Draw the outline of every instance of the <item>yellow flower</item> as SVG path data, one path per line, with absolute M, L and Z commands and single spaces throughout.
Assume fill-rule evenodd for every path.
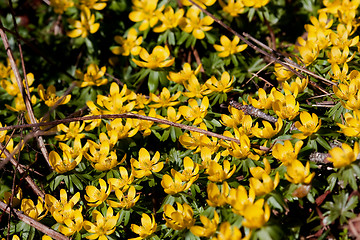
M 315 113 L 312 113 L 312 115 L 311 115 L 307 112 L 304 111 L 300 113 L 300 117 L 301 123 L 299 121 L 295 122 L 295 126 L 298 130 L 302 132 L 302 133 L 293 134 L 292 137 L 295 138 L 301 139 L 305 139 L 313 134 L 319 130 L 321 126 L 321 118 L 320 121 Z
M 170 175 L 166 174 L 164 175 L 162 179 L 161 184 L 164 189 L 165 193 L 172 195 L 174 195 L 180 192 L 182 192 L 188 190 L 191 186 L 193 182 L 197 179 L 197 176 L 193 177 L 188 181 L 183 181 L 182 178 L 181 173 L 180 173 L 176 171 L 172 171 L 173 179 Z
M 155 123 L 152 121 L 136 119 L 132 119 L 132 127 L 135 129 L 133 130 L 137 129 L 138 131 L 142 131 L 143 136 L 147 136 L 151 134 L 151 132 L 150 127 Z M 149 117 L 155 117 L 157 116 L 156 112 L 154 108 L 151 108 L 148 114 Z M 146 116 L 147 115 L 143 112 L 145 111 L 140 110 L 137 114 Z
M 243 4 L 248 7 L 250 7 L 259 8 L 264 6 L 271 0 L 243 0 Z
M 296 101 L 294 96 L 292 95 L 286 95 L 284 99 L 285 100 L 279 100 L 276 95 L 275 98 L 275 102 L 273 102 L 272 107 L 275 113 L 282 119 L 286 119 L 291 120 L 295 118 L 298 114 L 299 108 L 299 102 Z
M 287 173 L 285 173 L 285 176 L 288 181 L 297 184 L 301 183 L 302 184 L 307 184 L 307 185 L 311 183 L 312 179 L 315 175 L 315 172 L 314 172 L 310 174 L 310 164 L 308 160 L 305 167 L 304 167 L 302 163 L 298 160 L 293 160 L 290 165 L 287 166 Z
M 217 1 L 215 0 L 195 0 L 193 1 L 201 7 L 205 9 L 207 7 L 205 6 L 210 6 L 214 4 Z M 190 6 L 193 4 L 190 1 L 186 0 L 181 0 L 181 3 L 186 6 Z
M 58 14 L 63 14 L 68 8 L 73 6 L 74 4 L 73 0 L 50 0 L 50 6 L 54 8 L 54 12 Z
M 82 124 L 78 121 L 76 122 L 70 122 L 68 127 L 63 124 L 59 124 L 57 127 L 57 130 L 65 132 L 66 134 L 56 136 L 55 138 L 60 141 L 66 141 L 66 140 L 78 138 L 81 139 L 85 137 L 85 134 L 80 132 L 84 131 L 83 130 L 85 126 L 85 122 L 82 123 Z
M 94 207 L 98 206 L 104 202 L 108 197 L 111 191 L 111 186 L 107 186 L 106 182 L 102 179 L 99 179 L 100 189 L 101 190 L 98 189 L 94 186 L 87 186 L 85 190 L 87 195 L 84 196 L 89 206 Z
M 54 106 L 57 101 L 59 101 L 61 97 L 58 97 L 56 94 L 56 89 L 53 84 L 49 86 L 45 92 L 45 90 L 42 84 L 39 84 L 38 89 L 38 93 L 40 97 L 45 103 L 48 107 L 50 107 Z M 71 95 L 66 95 L 66 96 L 62 98 L 62 99 L 58 104 L 58 105 L 62 105 L 67 103 L 70 101 L 71 97 Z
M 158 0 L 149 1 L 147 0 L 132 0 L 133 4 L 133 10 L 129 15 L 129 19 L 134 22 L 141 22 L 141 24 L 139 27 L 139 31 L 144 31 L 154 26 L 158 21 L 158 16 L 164 8 L 164 5 L 158 9 L 156 9 L 157 7 Z
M 244 12 L 245 8 L 244 4 L 243 4 L 242 0 L 236 0 L 236 3 L 235 0 L 228 0 L 227 6 L 223 1 L 220 0 L 219 3 L 221 6 L 223 11 L 229 14 L 229 15 L 233 17 L 237 17 L 240 14 Z
M 247 48 L 247 44 L 238 45 L 240 41 L 239 37 L 235 36 L 233 40 L 231 41 L 230 42 L 229 38 L 224 35 L 223 34 L 220 38 L 220 41 L 221 45 L 219 45 L 215 44 L 214 47 L 215 48 L 217 52 L 221 52 L 217 55 L 220 57 L 227 57 L 230 55 L 232 55 L 243 51 Z
M 184 10 L 182 9 L 178 9 L 175 14 L 174 11 L 174 9 L 170 6 L 169 6 L 165 9 L 164 13 L 160 13 L 158 16 L 159 20 L 163 23 L 159 26 L 154 28 L 153 31 L 157 33 L 163 32 L 169 29 L 176 28 L 184 14 Z
M 252 134 L 257 137 L 260 138 L 264 138 L 269 139 L 276 135 L 282 129 L 283 123 L 283 121 L 280 117 L 275 124 L 275 130 L 270 123 L 266 121 L 262 121 L 264 128 L 262 129 L 259 128 L 257 122 L 255 125 L 251 130 Z
M 170 91 L 165 87 L 161 90 L 160 96 L 158 96 L 152 93 L 150 93 L 150 97 L 151 101 L 155 102 L 155 104 L 150 104 L 149 107 L 156 108 L 167 107 L 171 107 L 176 105 L 180 103 L 180 101 L 175 101 L 180 97 L 181 93 L 182 92 L 177 92 L 176 94 L 172 96 L 170 95 Z
M 51 151 L 49 155 L 49 160 L 50 164 L 56 172 L 60 173 L 64 173 L 72 170 L 80 163 L 82 158 L 82 154 L 80 153 L 75 159 L 71 156 L 71 152 L 67 151 L 63 151 L 63 157 L 61 158 L 59 154 L 57 152 L 53 151 Z
M 59 231 L 66 236 L 70 236 L 77 232 L 80 232 L 83 227 L 83 216 L 81 210 L 75 210 L 74 213 L 74 217 L 73 219 L 65 218 L 64 221 L 65 227 L 64 225 L 60 225 L 59 227 Z
M 109 206 L 106 212 L 106 217 L 105 217 L 98 211 L 93 209 L 92 216 L 95 221 L 95 224 L 89 221 L 84 221 L 83 225 L 85 230 L 90 233 L 93 233 L 85 238 L 89 239 L 96 239 L 105 240 L 107 235 L 111 235 L 116 229 L 116 224 L 120 216 L 118 212 L 114 217 L 113 213 L 113 209 Z
M 208 178 L 210 181 L 215 182 L 222 182 L 227 179 L 231 177 L 234 173 L 236 169 L 236 167 L 234 164 L 232 169 L 230 172 L 230 163 L 228 160 L 224 160 L 223 163 L 223 168 L 218 162 L 212 161 L 211 161 L 207 170 Z
M 182 230 L 187 228 L 188 229 L 194 225 L 195 221 L 193 217 L 193 211 L 191 207 L 186 203 L 185 202 L 182 206 L 180 203 L 176 202 L 177 206 L 177 210 L 172 206 L 168 204 L 167 203 L 164 207 L 164 211 L 163 216 L 166 221 L 166 226 L 175 230 Z
M 234 78 L 233 76 L 230 80 L 230 76 L 229 73 L 225 71 L 222 75 L 220 81 L 217 81 L 215 77 L 213 76 L 205 82 L 205 85 L 213 92 L 219 92 L 226 93 L 232 90 L 234 88 L 230 86 L 233 84 Z
M 199 15 L 201 10 L 195 7 L 191 7 L 191 8 L 187 10 L 186 17 L 187 18 L 182 18 L 179 24 L 182 30 L 188 33 L 192 33 L 193 36 L 197 39 L 202 39 L 205 37 L 205 33 L 203 33 L 212 29 L 211 24 L 215 21 L 209 16 L 205 16 L 204 18 L 200 19 Z
M 152 220 L 147 214 L 143 213 L 142 214 L 141 222 L 142 224 L 143 225 L 139 226 L 135 224 L 131 224 L 131 229 L 132 231 L 140 236 L 136 238 L 132 238 L 128 240 L 137 240 L 144 239 L 151 235 L 156 231 L 157 225 L 153 214 L 151 214 L 152 218 Z
M 271 179 L 269 175 L 270 173 L 270 166 L 266 158 L 264 158 L 265 170 L 263 168 L 259 167 L 252 167 L 251 166 L 250 171 L 253 177 L 249 179 L 249 183 L 251 189 L 252 188 L 255 193 L 256 196 L 261 196 L 269 193 L 275 189 L 279 183 L 280 180 L 278 171 L 276 174 L 274 180 Z
M 90 13 L 90 9 L 86 7 L 82 7 L 80 17 L 80 21 L 71 19 L 68 20 L 71 26 L 76 29 L 67 32 L 67 36 L 71 37 L 72 38 L 76 38 L 80 36 L 83 38 L 87 37 L 89 33 L 93 34 L 93 33 L 97 32 L 100 26 L 100 24 L 99 23 L 95 23 L 95 15 Z
M 343 68 L 341 71 L 338 64 L 332 64 L 331 67 L 333 74 L 334 75 L 328 74 L 335 80 L 340 80 L 340 82 L 346 82 L 348 80 L 348 76 L 347 74 L 349 69 L 348 68 L 348 64 L 346 63 L 343 64 Z M 335 85 L 334 86 L 335 88 Z
M 296 160 L 297 160 L 297 156 L 303 144 L 303 141 L 299 141 L 295 143 L 295 149 L 292 144 L 289 140 L 286 140 L 283 145 L 280 143 L 276 143 L 273 148 L 272 153 L 273 156 L 280 161 L 286 166 L 291 165 L 292 162 Z
M 236 128 L 241 124 L 242 124 L 244 116 L 244 112 L 241 110 L 239 110 L 231 106 L 229 106 L 228 109 L 231 114 L 231 116 L 224 114 L 221 115 L 221 123 L 225 126 L 232 128 Z
M 346 123 L 345 125 L 338 123 L 336 124 L 341 128 L 341 132 L 345 135 L 349 137 L 359 137 L 360 135 L 360 110 L 355 110 L 357 109 L 353 110 L 353 116 L 352 114 L 348 112 L 344 114 L 344 116 Z
M 22 190 L 19 186 L 17 189 L 17 190 L 14 195 L 12 199 L 12 207 L 17 207 L 21 202 L 21 201 L 23 194 Z M 4 193 L 4 198 L 0 200 L 1 201 L 7 204 L 7 205 L 10 204 L 11 196 L 12 198 L 12 193 L 7 191 L 5 192 Z
M 145 61 L 140 61 L 133 58 L 132 61 L 137 65 L 140 67 L 143 67 L 151 69 L 161 68 L 168 67 L 174 64 L 175 58 L 174 58 L 167 60 L 170 56 L 170 52 L 167 46 L 164 47 L 160 46 L 156 46 L 153 50 L 151 54 L 150 55 L 146 49 L 142 48 L 139 55 L 142 60 L 144 60 Z
M 310 65 L 312 62 L 316 60 L 319 54 L 319 50 L 318 46 L 314 43 L 309 41 L 305 42 L 305 40 L 300 37 L 297 40 L 299 43 L 301 45 L 296 47 L 300 53 L 301 59 L 306 66 Z
M 114 208 L 123 208 L 128 209 L 132 208 L 139 199 L 141 195 L 137 195 L 136 197 L 136 191 L 134 186 L 131 186 L 128 190 L 128 192 L 126 196 L 124 194 L 122 190 L 117 189 L 115 190 L 115 194 L 119 202 L 110 200 L 107 200 L 108 205 L 109 205 Z
M 306 88 L 308 84 L 308 77 L 307 77 L 302 80 L 298 77 L 297 77 L 295 81 L 291 82 L 290 86 L 289 83 L 285 81 L 283 84 L 283 89 L 289 91 L 295 96 L 299 95 L 297 94 L 303 92 Z
M 326 34 L 324 35 L 329 35 L 331 31 L 330 27 L 331 27 L 333 23 L 333 19 L 328 18 L 327 14 L 325 12 L 321 12 L 319 15 L 319 19 L 313 16 L 310 17 L 310 20 L 313 25 L 307 24 L 305 26 L 306 31 L 309 32 L 313 32 L 317 33 L 320 32 Z
M 184 92 L 183 95 L 189 98 L 203 98 L 203 94 L 204 95 L 211 93 L 211 90 L 208 90 L 206 84 L 200 84 L 196 76 L 195 75 L 191 75 L 187 82 L 182 83 L 188 92 Z
M 337 33 L 333 32 L 330 33 L 330 40 L 333 46 L 336 46 L 340 48 L 340 49 L 344 49 L 346 46 L 349 47 L 355 46 L 359 41 L 359 36 L 357 36 L 351 39 L 348 39 L 349 35 L 353 34 L 352 33 L 351 29 L 351 25 L 349 25 L 339 24 L 337 27 Z
M 22 199 L 21 204 L 21 211 L 26 215 L 32 218 L 37 221 L 39 221 L 46 216 L 48 211 L 44 205 L 43 199 L 40 197 L 38 197 L 38 200 L 36 206 L 34 203 L 31 199 Z
M 132 168 L 134 168 L 134 176 L 137 178 L 143 178 L 144 176 L 148 176 L 152 174 L 152 172 L 157 172 L 161 171 L 164 165 L 164 163 L 162 162 L 158 162 L 160 157 L 160 152 L 159 154 L 158 150 L 150 161 L 150 155 L 148 151 L 144 148 L 141 148 L 139 152 L 139 160 L 136 160 L 133 158 L 130 160 Z
M 117 36 L 115 36 L 114 39 L 117 43 L 121 45 L 122 46 L 116 46 L 111 48 L 111 51 L 116 55 L 130 56 L 130 53 L 135 56 L 139 54 L 142 48 L 140 46 L 143 40 L 143 36 L 137 37 L 137 30 L 134 28 L 130 28 L 125 39 L 125 37 Z
M 119 170 L 120 176 L 122 177 L 118 178 L 109 178 L 108 180 L 108 184 L 112 187 L 110 188 L 114 190 L 119 189 L 123 191 L 126 191 L 129 187 L 130 183 L 131 185 L 134 179 L 134 175 L 132 172 L 129 178 L 128 172 L 124 167 L 120 167 Z
M 241 232 L 238 227 L 234 226 L 232 227 L 229 222 L 225 221 L 227 222 L 222 222 L 219 227 L 219 230 L 216 237 L 213 237 L 210 239 L 215 240 L 232 240 L 237 239 L 235 240 L 240 240 L 242 239 L 242 235 Z
M 355 54 L 354 52 L 350 57 L 348 56 L 350 53 L 349 47 L 347 46 L 344 47 L 343 51 L 338 47 L 337 46 L 333 46 L 328 54 L 328 62 L 332 64 L 343 64 L 343 63 L 351 61 L 354 58 Z
M 250 140 L 247 135 L 243 134 L 242 133 L 238 139 L 240 140 L 240 144 L 238 144 L 232 141 L 229 143 L 222 141 L 220 143 L 222 146 L 226 148 L 226 149 L 222 154 L 223 156 L 227 156 L 229 154 L 234 157 L 240 159 L 248 157 L 250 154 L 251 156 L 250 149 Z M 233 137 L 233 136 L 229 131 L 225 131 L 223 135 L 229 137 Z
M 189 99 L 188 104 L 189 102 L 190 107 L 188 106 L 181 106 L 179 107 L 179 111 L 184 117 L 187 121 L 192 121 L 194 120 L 193 124 L 196 125 L 197 125 L 202 122 L 205 117 L 207 113 L 207 110 L 209 106 L 209 101 L 207 97 L 205 96 L 202 100 L 199 107 L 199 105 L 198 102 L 194 99 Z
M 360 151 L 358 142 L 355 142 L 354 145 L 354 149 L 353 149 L 347 144 L 346 143 L 342 143 L 342 147 L 336 147 L 329 150 L 329 155 L 330 153 L 331 157 L 328 157 L 327 160 L 333 163 L 334 167 L 337 168 L 345 167 L 349 165 L 356 160 Z
M 227 197 L 226 198 L 227 203 L 231 205 L 232 209 L 232 211 L 236 214 L 244 216 L 244 212 L 246 207 L 254 202 L 255 196 L 255 192 L 250 187 L 249 192 L 249 196 L 244 186 L 240 185 L 236 188 L 237 189 L 231 188 Z
M 168 107 L 167 110 L 167 114 L 166 118 L 159 116 L 159 118 L 162 118 L 167 120 L 171 122 L 180 123 L 184 120 L 181 119 L 181 114 L 178 112 L 177 114 L 176 111 L 173 107 Z M 164 128 L 169 128 L 170 126 L 171 125 L 163 124 L 158 124 L 159 127 Z
M 101 10 L 105 8 L 106 7 L 106 3 L 104 3 L 108 0 L 80 0 L 80 4 L 85 6 L 89 8 L 90 9 Z
M 183 170 L 180 177 L 182 181 L 189 181 L 195 177 L 197 180 L 199 169 L 199 164 L 193 162 L 193 160 L 189 157 L 186 156 L 183 161 Z
M 245 209 L 244 210 L 244 218 L 245 218 L 242 223 L 243 226 L 251 229 L 260 228 L 269 220 L 270 216 L 270 208 L 268 204 L 266 202 L 264 205 L 264 199 L 260 199 L 255 202 L 255 203 L 247 205 Z
M 106 71 L 106 67 L 104 66 L 99 69 L 98 65 L 97 65 L 93 63 L 87 67 L 87 71 L 85 74 L 80 71 L 81 70 L 76 70 L 76 72 L 75 74 L 77 78 L 82 80 L 79 84 L 80 87 L 95 86 L 100 86 L 105 84 L 109 81 L 105 78 L 103 78 L 104 75 Z
M 183 68 L 180 72 L 177 73 L 173 72 L 169 72 L 168 78 L 169 80 L 179 84 L 183 84 L 190 79 L 193 75 L 197 75 L 200 72 L 201 66 L 200 64 L 194 71 L 192 70 L 191 69 L 191 65 L 188 63 L 184 63 Z
M 80 194 L 78 191 L 68 202 L 67 197 L 67 193 L 65 189 L 61 189 L 60 192 L 60 201 L 56 199 L 56 198 L 49 194 L 46 194 L 45 197 L 46 208 L 50 211 L 51 214 L 53 214 L 53 212 L 60 212 L 64 210 L 64 206 L 68 204 L 72 207 L 71 208 L 80 200 Z
M 249 103 L 256 108 L 261 109 L 271 109 L 274 98 L 273 94 L 269 94 L 267 98 L 266 93 L 264 89 L 263 88 L 259 88 L 258 91 L 258 100 L 254 99 L 250 96 L 248 98 Z M 274 88 L 273 88 L 272 92 L 276 89 Z
M 223 184 L 221 188 L 221 193 L 218 187 L 215 183 L 212 182 L 207 185 L 207 189 L 208 199 L 206 200 L 209 205 L 209 206 L 216 207 L 220 207 L 226 204 L 226 198 L 228 194 L 229 190 L 229 186 L 228 186 L 227 182 L 223 182 Z
M 210 238 L 213 234 L 214 235 L 217 229 L 217 226 L 219 222 L 219 217 L 216 211 L 214 211 L 214 216 L 212 220 L 211 220 L 206 217 L 202 215 L 200 216 L 200 220 L 202 223 L 204 227 L 196 226 L 192 226 L 190 229 L 190 230 L 195 236 L 202 237 Z
M 138 109 L 142 109 L 146 107 L 144 106 L 147 106 L 150 101 L 149 97 L 140 93 L 138 93 L 137 95 L 136 93 L 136 98 L 135 100 L 136 104 L 135 108 Z

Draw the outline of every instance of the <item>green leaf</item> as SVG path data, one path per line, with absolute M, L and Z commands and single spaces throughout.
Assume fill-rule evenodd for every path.
M 323 147 L 327 150 L 330 150 L 331 148 L 331 147 L 328 143 L 328 142 L 323 139 L 319 134 L 316 139 L 317 142 Z
M 74 185 L 75 185 L 78 190 L 83 190 L 83 186 L 81 182 L 77 176 L 76 175 L 72 175 L 71 178 L 72 181 Z
M 149 77 L 148 80 L 148 87 L 150 92 L 153 93 L 158 89 L 159 81 L 159 73 L 156 71 L 150 71 Z

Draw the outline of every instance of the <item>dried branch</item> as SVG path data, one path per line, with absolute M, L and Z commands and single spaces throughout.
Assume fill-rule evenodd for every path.
M 5 212 L 9 214 L 11 210 L 12 211 L 14 215 L 22 221 L 31 226 L 51 237 L 54 239 L 59 240 L 69 240 L 69 238 L 39 222 L 28 216 L 24 214 L 20 211 L 13 208 L 10 208 L 7 204 L 0 201 L 0 209 Z

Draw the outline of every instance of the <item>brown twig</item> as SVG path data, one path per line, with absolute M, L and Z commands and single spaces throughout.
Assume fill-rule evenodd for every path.
M 7 204 L 0 201 L 0 209 L 5 212 L 7 213 L 11 213 L 9 212 L 12 211 L 16 217 L 20 219 L 20 220 L 33 227 L 49 236 L 57 240 L 69 240 L 69 238 L 39 222 L 28 216 L 24 214 L 20 211 L 9 207 Z

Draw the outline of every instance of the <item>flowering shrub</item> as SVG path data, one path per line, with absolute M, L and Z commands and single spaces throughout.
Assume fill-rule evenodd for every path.
M 360 177 L 359 154 L 360 119 L 359 18 L 359 0 L 341 0 L 317 2 L 305 0 L 286 1 L 250 0 L 182 0 L 176 1 L 134 0 L 51 0 L 47 1 L 17 1 L 1 2 L 0 33 L 4 48 L 0 57 L 0 116 L 0 182 L 0 236 L 10 239 L 192 239 L 305 239 L 330 238 L 341 239 L 360 238 L 359 226 L 360 210 L 358 206 Z

